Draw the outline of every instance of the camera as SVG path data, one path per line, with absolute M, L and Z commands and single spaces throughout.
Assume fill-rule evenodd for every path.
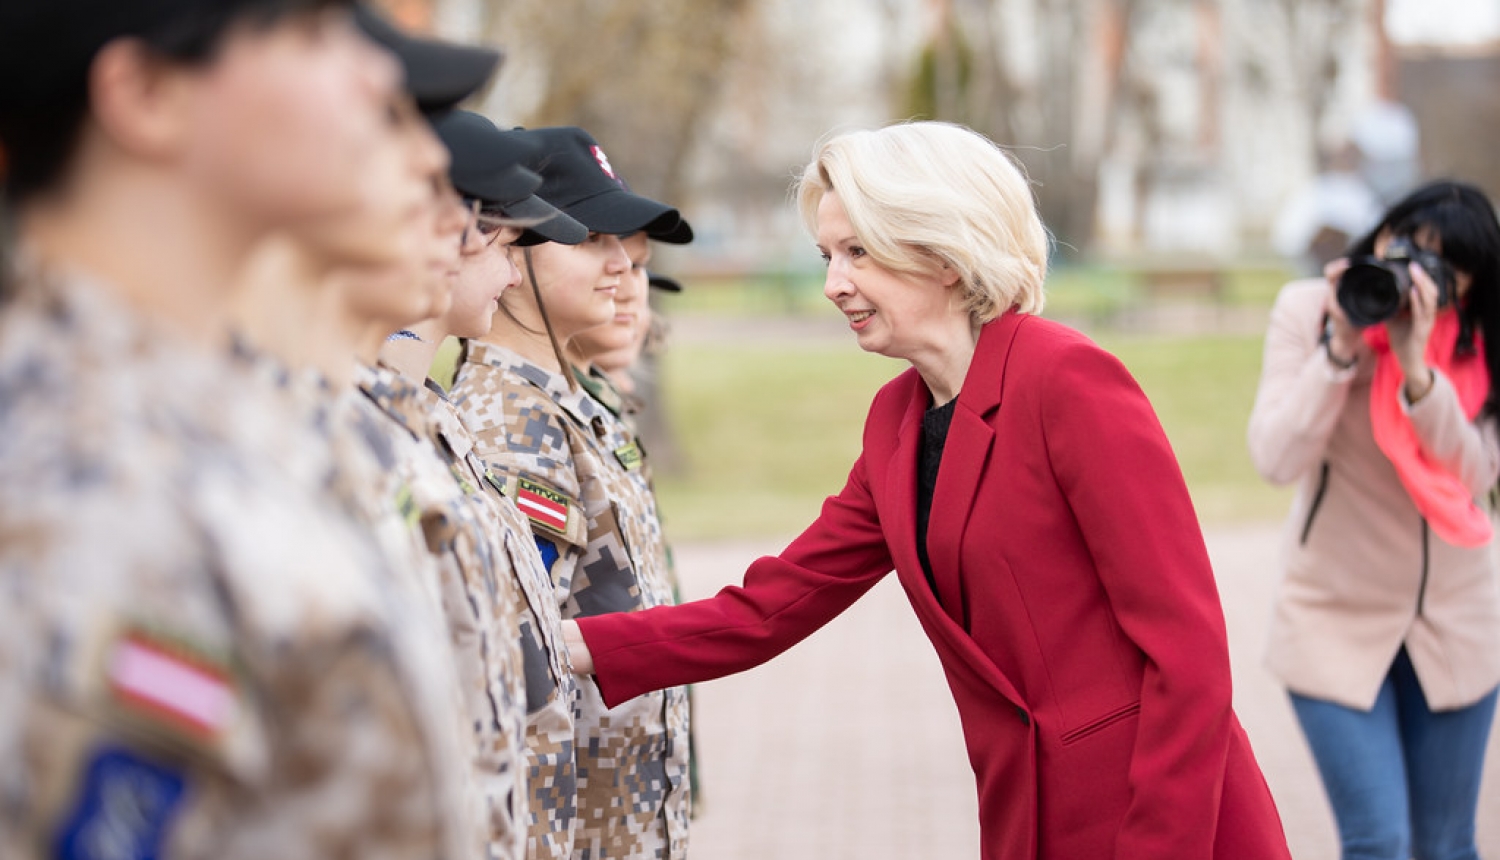
M 1407 306 L 1412 285 L 1409 264 L 1415 262 L 1428 274 L 1438 288 L 1438 307 L 1444 307 L 1453 300 L 1453 273 L 1451 267 L 1436 253 L 1418 248 L 1408 237 L 1389 240 L 1382 256 L 1356 256 L 1349 259 L 1349 267 L 1340 277 L 1336 291 L 1337 301 L 1351 323 L 1361 328 L 1383 322 L 1395 316 Z

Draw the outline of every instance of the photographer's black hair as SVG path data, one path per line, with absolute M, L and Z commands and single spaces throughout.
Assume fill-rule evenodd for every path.
M 12 210 L 39 194 L 55 188 L 62 179 L 74 154 L 88 109 L 88 68 L 73 70 L 61 91 L 49 98 L 44 106 L 0 112 L 0 136 L 5 152 L 6 169 L 3 181 L 3 201 Z M 267 29 L 291 16 L 314 13 L 330 7 L 350 5 L 345 0 L 240 0 L 231 2 L 193 4 L 161 26 L 139 36 L 145 45 L 159 56 L 183 64 L 202 64 L 211 61 L 225 37 L 235 25 Z
M 1430 232 L 1440 238 L 1442 258 L 1455 268 L 1469 274 L 1472 282 L 1465 299 L 1459 305 L 1461 331 L 1456 351 L 1463 354 L 1474 349 L 1473 334 L 1476 330 L 1485 334 L 1485 360 L 1491 383 L 1485 414 L 1500 414 L 1500 224 L 1493 204 L 1483 191 L 1471 184 L 1443 179 L 1421 186 L 1392 206 L 1368 234 L 1349 247 L 1349 256 L 1374 254 L 1376 238 L 1382 233 L 1415 240 L 1416 234 Z

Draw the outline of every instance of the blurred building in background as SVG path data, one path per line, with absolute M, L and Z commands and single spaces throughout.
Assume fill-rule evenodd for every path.
M 1062 256 L 1073 259 L 1219 261 L 1271 255 L 1278 217 L 1331 172 L 1358 178 L 1382 199 L 1425 176 L 1457 175 L 1500 193 L 1500 168 L 1490 156 L 1489 130 L 1500 126 L 1500 0 L 670 0 L 636 4 L 588 0 L 391 0 L 387 5 L 406 22 L 457 37 L 499 42 L 508 52 L 507 65 L 480 108 L 501 123 L 536 125 L 571 123 L 590 127 L 635 189 L 681 205 L 702 237 L 672 263 L 708 273 L 812 268 L 816 260 L 789 204 L 788 189 L 816 140 L 830 131 L 920 117 L 962 121 L 1008 146 L 1026 164 Z

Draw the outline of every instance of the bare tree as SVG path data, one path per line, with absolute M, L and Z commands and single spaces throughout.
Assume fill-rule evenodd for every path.
M 717 96 L 737 39 L 754 27 L 753 5 L 746 0 L 656 0 L 650 4 L 622 3 L 611 0 L 507 0 L 502 4 L 490 4 L 486 24 L 495 40 L 512 45 L 512 69 L 500 79 L 498 96 L 504 100 L 512 79 L 532 96 L 519 121 L 528 126 L 571 124 L 588 128 L 601 142 L 634 189 L 677 203 L 689 195 L 680 166 L 696 144 Z

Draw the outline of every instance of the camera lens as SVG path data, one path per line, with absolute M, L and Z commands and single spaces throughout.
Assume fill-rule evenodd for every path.
M 1403 296 L 1400 282 L 1386 265 L 1355 262 L 1349 267 L 1340 278 L 1337 290 L 1337 300 L 1351 323 L 1361 328 L 1382 322 L 1396 315 L 1401 309 Z

